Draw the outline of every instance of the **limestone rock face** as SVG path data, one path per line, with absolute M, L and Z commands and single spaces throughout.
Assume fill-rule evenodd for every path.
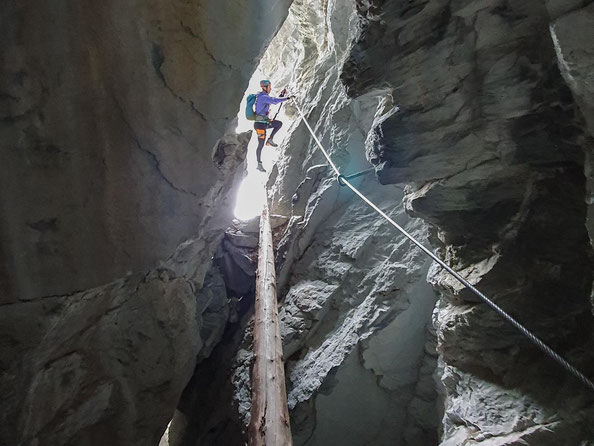
M 590 296 L 592 284 L 591 248 L 586 230 L 584 152 L 591 137 L 591 99 L 590 95 L 591 61 L 591 9 L 578 2 L 385 1 L 359 3 L 361 32 L 341 75 L 350 96 L 357 97 L 379 88 L 389 88 L 397 108 L 375 120 L 367 142 L 367 153 L 383 183 L 407 183 L 404 200 L 409 213 L 425 220 L 432 226 L 432 241 L 444 259 L 535 333 L 591 375 L 594 365 L 591 354 L 592 322 Z M 432 269 L 428 278 L 443 294 L 435 319 L 440 355 L 444 362 L 442 381 L 446 390 L 443 445 L 458 445 L 472 440 L 486 445 L 537 444 L 579 445 L 594 438 L 591 429 L 592 404 L 584 388 L 567 376 L 501 319 L 437 267 Z
M 242 95 L 259 56 L 287 12 L 288 0 L 269 2 L 215 2 L 154 1 L 125 4 L 113 0 L 90 6 L 64 0 L 49 6 L 30 1 L 6 4 L 1 17 L 2 73 L 0 84 L 1 190 L 3 255 L 11 261 L 2 262 L 2 302 L 62 294 L 106 283 L 132 270 L 147 269 L 171 254 L 178 244 L 196 235 L 197 227 L 205 231 L 224 191 L 218 186 L 230 176 L 222 166 L 227 151 L 215 149 L 215 143 L 232 127 Z M 264 3 L 268 6 L 265 21 L 260 12 Z
M 145 274 L 136 274 L 104 286 L 64 297 L 53 297 L 20 305 L 3 306 L 0 316 L 3 343 L 1 352 L 3 372 L 2 385 L 3 401 L 0 436 L 4 444 L 17 445 L 54 444 L 59 445 L 98 444 L 122 444 L 137 445 L 156 444 L 192 371 L 196 356 L 202 345 L 199 335 L 196 299 L 189 282 L 164 269 Z
M 295 444 L 329 444 L 333 442 L 351 445 L 371 443 L 381 445 L 396 444 L 435 443 L 437 436 L 437 411 L 435 383 L 432 378 L 435 367 L 435 352 L 430 348 L 425 358 L 426 328 L 435 301 L 433 293 L 424 280 L 427 264 L 418 253 L 410 252 L 410 245 L 394 235 L 391 226 L 377 221 L 364 204 L 352 199 L 334 209 L 319 227 L 299 261 L 295 263 L 289 283 L 289 288 L 280 313 L 285 355 L 288 359 L 289 395 Z M 396 191 L 387 189 L 373 191 L 374 185 L 371 181 L 360 186 L 379 204 L 388 209 Z M 422 238 L 424 230 L 418 222 L 412 221 L 405 225 L 409 231 Z M 392 216 L 402 222 L 407 220 L 402 210 L 393 210 Z M 415 431 L 413 438 L 407 440 L 407 433 Z
M 594 208 L 592 204 L 594 200 L 594 182 L 592 177 L 594 170 L 594 137 L 594 53 L 590 43 L 594 37 L 594 5 L 583 7 L 578 3 L 573 5 L 562 2 L 551 2 L 547 6 L 553 20 L 550 27 L 552 37 L 561 73 L 579 106 L 579 110 L 587 126 L 589 137 L 584 144 L 586 148 L 586 173 L 588 181 L 588 228 L 591 240 L 594 233 Z
M 156 445 L 194 368 L 197 356 L 208 356 L 220 338 L 230 312 L 226 297 L 213 299 L 200 292 L 215 249 L 230 222 L 234 192 L 241 177 L 249 134 L 236 135 L 234 127 L 240 101 L 257 61 L 287 13 L 290 0 L 218 1 L 117 2 L 109 0 L 90 4 L 61 0 L 50 4 L 28 1 L 6 3 L 0 15 L 0 313 L 2 330 L 0 391 L 3 395 L 0 435 L 1 444 Z
M 591 249 L 586 228 L 587 169 L 585 153 L 591 145 L 590 46 L 572 27 L 589 36 L 592 8 L 579 1 L 492 2 L 435 0 L 406 2 L 397 0 L 308 2 L 296 0 L 286 21 L 259 68 L 270 75 L 275 85 L 297 93 L 299 106 L 344 175 L 375 166 L 377 176 L 363 176 L 352 182 L 424 244 L 431 244 L 440 257 L 584 371 L 592 376 Z M 292 428 L 295 445 L 517 445 L 521 444 L 582 446 L 592 444 L 592 396 L 548 360 L 507 323 L 426 258 L 335 181 L 293 105 L 284 108 L 289 131 L 268 181 L 274 212 L 290 217 L 277 245 L 277 282 L 282 302 L 280 311 Z M 252 360 L 248 332 L 232 364 L 225 355 L 225 375 L 235 386 L 233 409 L 239 411 L 240 422 L 226 411 L 218 423 L 205 424 L 189 444 L 209 444 L 229 425 L 231 433 L 249 421 L 249 368 Z M 438 305 L 430 285 L 440 293 Z
M 550 30 L 558 60 L 559 69 L 579 106 L 588 127 L 590 135 L 594 134 L 594 53 L 590 43 L 594 37 L 594 5 L 583 6 L 577 2 L 573 5 L 562 2 L 552 2 L 547 5 L 553 20 L 550 26 Z
M 353 180 L 353 184 L 424 244 L 430 245 L 445 261 L 590 376 L 594 376 L 592 345 L 592 225 L 591 221 L 594 112 L 592 37 L 594 5 L 578 0 L 355 0 L 275 0 L 102 2 L 89 5 L 63 0 L 46 5 L 28 0 L 4 5 L 1 17 L 0 136 L 0 394 L 0 443 L 24 445 L 148 445 L 189 446 L 242 443 L 249 412 L 250 333 L 246 311 L 252 291 L 256 219 L 222 235 L 230 221 L 231 197 L 240 177 L 250 133 L 235 135 L 235 116 L 249 77 L 291 5 L 290 14 L 261 61 L 260 70 L 297 95 L 297 103 L 344 175 L 375 167 L 375 172 Z M 295 445 L 382 445 L 583 446 L 593 444 L 593 397 L 496 315 L 337 182 L 292 104 L 283 107 L 287 134 L 268 182 L 276 221 L 277 279 L 291 421 Z

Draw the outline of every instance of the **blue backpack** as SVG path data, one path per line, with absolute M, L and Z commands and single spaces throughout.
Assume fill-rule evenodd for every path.
M 256 114 L 254 110 L 254 106 L 258 97 L 259 93 L 257 94 L 252 94 L 248 95 L 247 100 L 245 114 L 246 112 L 246 118 L 249 120 L 256 120 Z

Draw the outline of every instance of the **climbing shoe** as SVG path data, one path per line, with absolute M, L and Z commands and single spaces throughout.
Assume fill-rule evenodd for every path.
M 277 145 L 270 137 L 266 143 L 267 146 L 278 147 L 278 143 Z
M 262 172 L 266 172 L 266 171 L 263 166 L 261 162 L 260 161 L 257 165 L 257 170 Z

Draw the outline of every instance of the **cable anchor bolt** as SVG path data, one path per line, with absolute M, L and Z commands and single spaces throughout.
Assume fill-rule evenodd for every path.
M 340 174 L 336 176 L 338 183 L 342 186 L 346 186 L 346 185 L 345 181 L 361 176 L 365 175 L 372 172 L 375 172 L 375 168 L 372 167 L 372 168 L 362 171 L 349 175 L 345 176 Z

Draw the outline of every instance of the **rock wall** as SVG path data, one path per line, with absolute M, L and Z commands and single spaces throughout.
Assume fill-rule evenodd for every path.
M 383 183 L 407 183 L 404 200 L 408 211 L 432 225 L 432 241 L 443 258 L 534 332 L 592 376 L 594 363 L 591 356 L 592 320 L 590 298 L 592 283 L 591 249 L 586 230 L 586 187 L 584 152 L 588 142 L 589 101 L 587 69 L 591 59 L 579 30 L 591 23 L 591 9 L 578 2 L 380 1 L 359 3 L 361 33 L 341 74 L 350 96 L 355 97 L 380 87 L 392 90 L 398 110 L 375 120 L 366 150 Z M 471 295 L 435 267 L 428 278 L 442 293 L 436 316 L 439 353 L 445 364 L 441 378 L 446 390 L 443 445 L 459 445 L 469 441 L 486 445 L 521 444 L 579 445 L 591 441 L 592 396 Z
M 361 190 L 478 287 L 591 376 L 591 247 L 587 236 L 588 152 L 592 146 L 589 89 L 590 47 L 579 35 L 590 33 L 591 7 L 575 2 L 396 1 L 295 1 L 287 20 L 259 66 L 272 77 L 274 86 L 289 86 L 321 140 L 346 175 L 374 165 L 381 185 L 370 175 L 353 181 Z M 277 265 L 284 351 L 287 361 L 288 391 L 295 444 L 486 445 L 591 445 L 592 397 L 489 309 L 426 259 L 347 191 L 338 187 L 293 106 L 286 105 L 284 118 L 290 129 L 268 183 L 275 212 L 291 217 L 278 242 Z M 193 432 L 190 440 L 174 444 L 196 445 L 242 438 L 238 430 L 249 422 L 250 337 L 248 332 L 233 361 L 228 357 L 240 344 L 236 336 L 217 353 L 226 367 L 222 385 L 217 373 L 217 392 L 197 393 L 223 399 L 225 409 Z M 204 413 L 197 398 L 193 399 L 194 414 Z M 231 402 L 227 380 L 233 381 L 235 402 Z M 439 291 L 438 306 L 430 286 Z
M 65 0 L 49 5 L 31 1 L 7 4 L 2 14 L 3 69 L 0 100 L 2 151 L 2 247 L 7 261 L 3 263 L 3 302 L 61 294 L 101 285 L 132 270 L 145 269 L 168 257 L 177 245 L 195 235 L 197 226 L 204 232 L 222 193 L 221 184 L 230 174 L 220 168 L 225 154 L 215 162 L 215 144 L 233 123 L 245 88 L 258 58 L 286 14 L 288 0 L 269 5 L 265 22 L 260 13 L 263 2 L 251 2 L 249 8 L 237 0 L 222 6 L 217 2 L 102 2 L 99 7 Z M 261 28 L 259 33 L 249 32 L 255 26 Z M 245 35 L 240 41 L 230 36 Z
M 196 355 L 210 353 L 202 315 L 219 307 L 199 293 L 213 253 L 230 219 L 232 197 L 242 170 L 249 134 L 235 135 L 233 127 L 242 95 L 258 60 L 287 13 L 290 0 L 217 2 L 151 1 L 82 3 L 66 0 L 48 3 L 31 0 L 4 4 L 0 16 L 0 322 L 2 327 L 0 391 L 4 397 L 0 417 L 0 444 L 156 445 L 194 368 Z
M 170 275 L 168 269 L 143 274 L 136 274 L 102 287 L 65 297 L 51 297 L 25 305 L 10 305 L 2 309 L 1 324 L 4 343 L 13 345 L 10 357 L 4 344 L 2 359 L 2 443 L 8 445 L 54 444 L 58 445 L 111 444 L 144 445 L 157 443 L 183 388 L 191 376 L 196 356 L 202 345 L 197 316 L 196 299 L 187 280 Z
M 229 220 L 229 202 L 246 150 L 249 135 L 230 132 L 247 81 L 268 42 L 285 17 L 290 1 L 166 2 L 80 4 L 64 0 L 50 6 L 32 1 L 6 4 L 0 17 L 2 42 L 0 88 L 0 289 L 1 441 L 7 444 L 157 444 L 179 400 L 178 409 L 161 445 L 240 444 L 249 412 L 250 333 L 231 294 L 249 293 L 249 256 L 234 243 L 254 242 L 230 232 L 217 261 L 242 271 L 240 276 L 210 263 Z M 345 175 L 375 166 L 376 173 L 358 178 L 353 183 L 407 229 L 542 338 L 592 377 L 592 251 L 587 230 L 592 192 L 593 113 L 591 36 L 594 11 L 590 2 L 563 0 L 512 2 L 505 0 L 295 0 L 285 23 L 260 64 L 276 85 L 290 87 L 315 131 Z M 278 230 L 277 270 L 294 444 L 395 445 L 592 445 L 592 396 L 428 260 L 333 178 L 294 108 L 286 106 L 285 120 L 289 130 L 268 183 L 275 213 L 290 217 Z

